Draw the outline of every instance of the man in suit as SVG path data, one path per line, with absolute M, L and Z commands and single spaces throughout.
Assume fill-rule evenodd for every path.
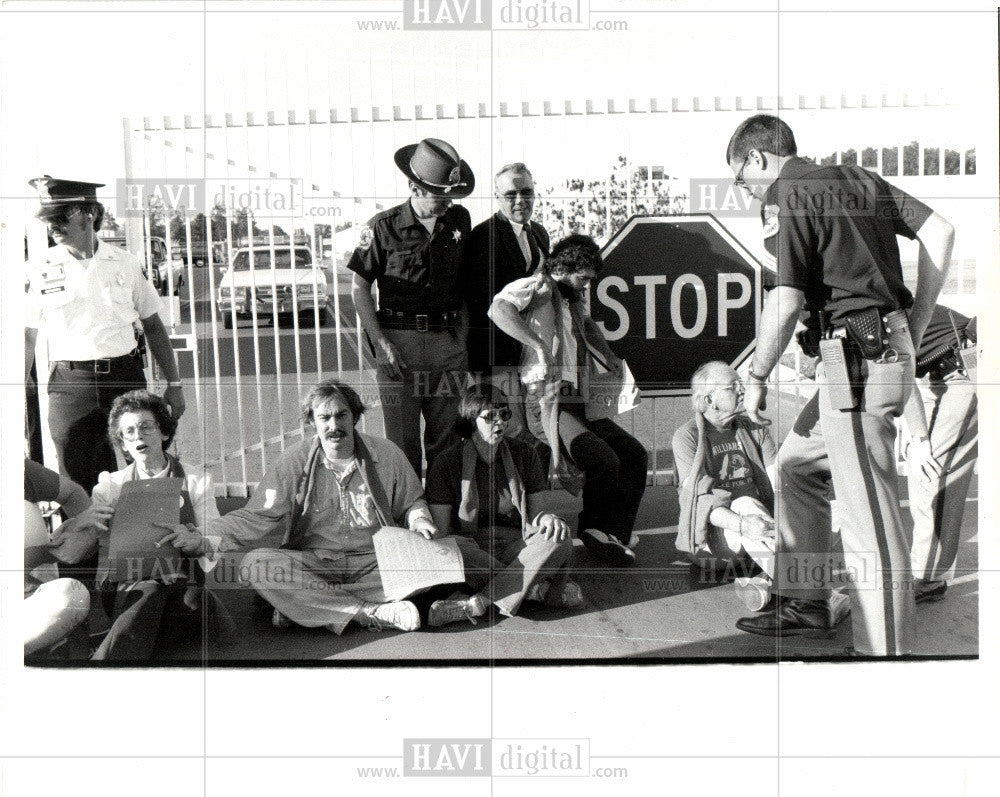
M 531 220 L 536 196 L 532 174 L 524 163 L 511 163 L 501 168 L 495 177 L 494 184 L 499 211 L 472 229 L 464 254 L 463 272 L 470 325 L 468 340 L 469 368 L 476 378 L 491 382 L 506 394 L 514 414 L 507 434 L 515 437 L 525 426 L 517 370 L 521 355 L 521 346 L 517 341 L 498 330 L 486 314 L 495 295 L 510 282 L 532 274 L 549 252 L 549 235 L 539 223 Z

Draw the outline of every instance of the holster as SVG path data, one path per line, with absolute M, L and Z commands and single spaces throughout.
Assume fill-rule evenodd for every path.
M 796 333 L 796 339 L 802 351 L 806 356 L 815 358 L 819 356 L 819 342 L 821 335 L 819 328 L 809 327 Z
M 855 345 L 860 352 L 862 358 L 872 360 L 877 359 L 882 356 L 888 345 L 887 336 L 880 309 L 873 307 L 847 315 L 844 319 L 844 324 L 848 339 Z

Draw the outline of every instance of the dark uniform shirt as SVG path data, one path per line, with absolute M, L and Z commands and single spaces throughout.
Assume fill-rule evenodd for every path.
M 470 214 L 464 207 L 453 205 L 436 222 L 433 234 L 429 234 L 426 228 L 414 214 L 411 204 L 407 201 L 374 216 L 368 223 L 368 230 L 362 231 L 361 241 L 348 263 L 348 268 L 370 283 L 377 282 L 380 308 L 415 313 L 426 313 L 459 310 L 463 302 L 459 277 L 462 250 L 471 228 Z
M 959 349 L 963 347 L 966 339 L 965 329 L 971 319 L 939 304 L 935 307 L 920 344 L 917 354 L 918 360 L 928 355 L 940 346 L 944 345 Z M 956 328 L 959 336 L 956 340 Z
M 777 262 L 777 285 L 803 290 L 808 312 L 826 311 L 834 324 L 845 315 L 874 306 L 886 310 L 910 308 L 913 297 L 904 284 L 896 234 L 913 239 L 932 211 L 926 205 L 885 181 L 878 175 L 856 166 L 819 166 L 797 157 L 785 163 L 777 180 L 769 187 L 762 204 L 765 246 Z

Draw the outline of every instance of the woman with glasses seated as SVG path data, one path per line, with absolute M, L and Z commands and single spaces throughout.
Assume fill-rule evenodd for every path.
M 572 550 L 571 530 L 565 521 L 542 506 L 547 485 L 542 465 L 534 449 L 518 440 L 504 437 L 511 414 L 503 394 L 489 383 L 472 386 L 461 397 L 456 430 L 462 439 L 441 453 L 433 462 L 427 480 L 425 496 L 437 528 L 455 532 L 471 582 L 489 579 L 488 585 L 472 597 L 439 601 L 431 609 L 429 624 L 436 625 L 482 614 L 491 602 L 505 616 L 514 616 L 524 600 L 541 601 L 551 606 L 570 607 L 583 603 L 579 586 L 568 579 L 568 565 Z
M 102 472 L 92 494 L 94 505 L 116 508 L 125 483 L 134 480 L 171 477 L 182 479 L 180 521 L 190 527 L 204 527 L 206 521 L 219 517 L 210 476 L 201 469 L 183 465 L 166 451 L 174 436 L 177 424 L 164 400 L 146 390 L 136 390 L 115 398 L 109 417 L 109 437 L 114 445 L 123 451 L 130 465 L 113 473 Z M 199 630 L 202 617 L 202 599 L 210 595 L 203 590 L 204 570 L 211 569 L 211 563 L 202 558 L 200 571 L 192 562 L 180 572 L 158 573 L 157 577 L 113 582 L 106 562 L 99 566 L 98 582 L 105 610 L 113 621 L 112 627 L 92 659 L 98 660 L 148 660 L 159 642 L 168 637 L 195 635 Z M 103 547 L 108 545 L 109 522 L 99 526 L 99 544 Z
M 586 407 L 591 351 L 595 352 L 613 373 L 621 375 L 623 361 L 612 352 L 598 326 L 589 315 L 586 298 L 588 286 L 603 267 L 599 247 L 591 237 L 573 234 L 558 242 L 537 274 L 509 283 L 495 296 L 489 314 L 498 328 L 522 343 L 521 378 L 527 389 L 526 414 L 530 431 L 538 440 L 548 443 L 552 452 L 550 471 L 556 471 L 564 452 L 584 474 L 583 507 L 579 516 L 578 535 L 593 556 L 615 567 L 631 566 L 636 558 L 629 545 L 647 477 L 647 453 L 641 443 L 607 418 L 587 420 Z

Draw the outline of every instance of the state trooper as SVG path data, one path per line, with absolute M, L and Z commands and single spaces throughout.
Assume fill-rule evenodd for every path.
M 56 179 L 46 175 L 28 182 L 39 192 L 40 206 L 36 216 L 45 222 L 54 243 L 43 256 L 27 263 L 25 343 L 25 380 L 33 364 L 38 330 L 44 327 L 50 365 L 48 384 L 48 427 L 57 452 L 60 471 L 90 492 L 101 472 L 118 470 L 115 454 L 107 437 L 108 416 L 113 400 L 125 392 L 146 387 L 142 355 L 137 346 L 136 321 L 141 326 L 149 350 L 168 381 L 164 397 L 176 419 L 185 411 L 185 401 L 173 350 L 158 312 L 162 303 L 134 256 L 97 238 L 105 212 L 95 193 L 103 184 Z
M 846 573 L 857 582 L 850 594 L 854 644 L 851 654 L 901 656 L 914 650 L 915 615 L 908 541 L 901 515 L 895 453 L 895 418 L 901 415 L 913 387 L 915 351 L 931 315 L 950 260 L 954 234 L 952 226 L 923 203 L 858 166 L 821 166 L 797 157 L 793 132 L 782 119 L 761 113 L 740 123 L 729 142 L 726 159 L 737 181 L 762 202 L 765 244 L 778 263 L 776 286 L 766 298 L 744 398 L 748 417 L 759 423 L 766 390 L 765 381 L 788 344 L 803 307 L 822 360 L 817 369 L 818 391 L 802 410 L 778 453 L 780 484 L 776 517 L 778 528 L 774 590 L 780 596 L 774 609 L 736 622 L 741 631 L 770 636 L 817 633 L 828 636 L 842 616 L 830 601 L 831 590 L 845 575 L 831 563 L 830 481 L 845 519 L 842 535 Z M 897 234 L 921 243 L 917 284 L 912 295 L 903 281 Z
M 913 431 L 906 453 L 908 461 L 908 495 L 914 526 L 910 558 L 914 581 L 914 597 L 917 604 L 942 600 L 947 589 L 947 582 L 955 577 L 962 518 L 978 455 L 978 406 L 974 350 L 977 342 L 975 320 L 937 304 L 917 352 L 916 376 L 919 393 L 913 398 L 923 403 L 930 429 Z
M 467 342 L 468 320 L 459 279 L 463 248 L 472 226 L 468 210 L 452 203 L 471 194 L 475 182 L 473 172 L 448 142 L 430 137 L 416 144 L 404 146 L 394 154 L 395 165 L 409 178 L 410 199 L 371 218 L 347 267 L 353 271 L 352 299 L 377 361 L 377 379 L 387 438 L 401 447 L 418 476 L 422 471 L 420 417 L 424 418 L 423 458 L 429 463 L 452 441 L 460 394 L 468 369 Z M 371 285 L 377 284 L 379 306 L 376 311 Z

